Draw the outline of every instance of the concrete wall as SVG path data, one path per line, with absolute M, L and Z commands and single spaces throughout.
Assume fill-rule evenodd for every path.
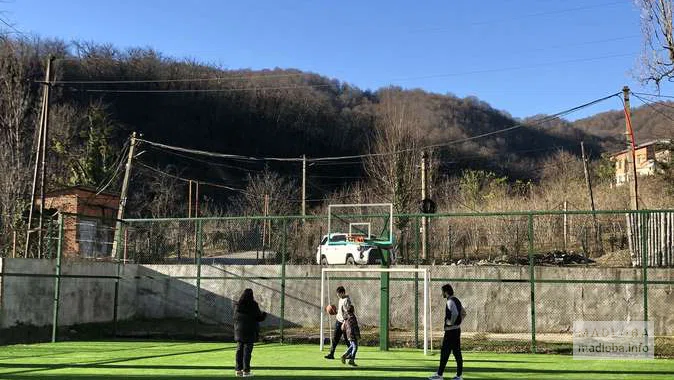
M 2 259 L 3 276 L 0 285 L 0 328 L 6 328 L 22 324 L 37 326 L 52 325 L 55 282 L 53 277 L 46 277 L 55 273 L 55 260 L 22 259 Z M 114 295 L 114 279 L 90 279 L 62 277 L 59 312 L 59 325 L 70 325 L 79 323 L 108 322 L 113 319 Z M 61 267 L 62 275 L 115 276 L 117 268 L 116 264 L 95 262 L 64 262 Z M 120 294 L 118 306 L 118 314 L 121 320 L 135 317 L 137 307 L 135 303 L 137 291 L 135 283 L 120 284 Z M 137 270 L 137 266 L 125 266 L 122 274 L 133 277 Z M 47 275 L 42 277 L 34 275 Z
M 200 292 L 196 292 L 196 267 L 189 265 L 124 265 L 122 271 L 118 303 L 120 319 L 193 318 L 197 298 L 201 317 L 206 323 L 231 324 L 232 306 L 245 288 L 252 288 L 261 308 L 271 315 L 262 325 L 278 326 L 281 313 L 281 268 L 277 266 L 240 266 L 204 265 L 201 269 Z M 431 293 L 433 326 L 437 329 L 442 324 L 443 304 L 439 288 L 444 282 L 451 282 L 468 311 L 463 330 L 501 333 L 529 333 L 531 321 L 529 275 L 527 267 L 496 266 L 431 266 L 433 282 Z M 540 283 L 535 286 L 537 332 L 568 332 L 575 320 L 643 320 L 643 290 L 638 284 L 574 284 Z M 54 278 L 5 276 L 0 279 L 0 329 L 21 324 L 44 326 L 51 323 L 53 303 Z M 114 279 L 82 279 L 62 278 L 60 325 L 91 322 L 110 322 L 113 314 Z M 320 266 L 287 266 L 284 326 L 318 326 L 320 322 Z M 356 305 L 356 312 L 363 325 L 377 325 L 379 320 L 380 285 L 377 273 L 336 273 L 327 285 L 331 303 L 336 303 L 335 288 L 344 285 Z M 536 267 L 535 278 L 547 280 L 641 280 L 641 269 L 621 268 L 581 268 Z M 411 328 L 414 322 L 414 284 L 410 273 L 393 273 L 391 277 L 391 322 L 393 327 Z M 673 284 L 655 284 L 649 286 L 649 319 L 654 321 L 657 334 L 674 335 L 674 314 L 670 311 L 674 300 Z M 3 273 L 54 274 L 54 263 L 47 260 L 5 259 L 0 262 Z M 62 268 L 64 275 L 98 275 L 115 276 L 117 267 L 114 263 L 66 262 Z M 674 269 L 648 269 L 649 280 L 674 281 Z M 422 285 L 420 281 L 418 292 L 420 309 L 422 305 Z M 502 282 L 484 282 L 479 279 L 500 279 Z M 479 280 L 471 282 L 456 279 Z

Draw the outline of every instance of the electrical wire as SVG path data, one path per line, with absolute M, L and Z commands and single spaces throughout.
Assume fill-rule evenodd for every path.
M 390 152 L 362 154 L 358 155 L 312 158 L 294 158 L 272 157 L 257 157 L 219 153 L 173 146 L 142 139 L 137 140 L 148 144 L 170 150 L 175 150 L 185 153 L 202 155 L 219 158 L 237 159 L 247 161 L 268 161 L 291 162 L 300 162 L 304 161 L 314 163 L 326 161 L 334 161 L 386 156 L 394 155 L 427 149 L 449 146 L 503 133 L 524 127 L 535 127 L 564 116 L 607 100 L 620 94 L 620 91 L 609 95 L 551 115 L 546 116 L 527 124 L 516 123 L 512 126 L 489 132 L 456 140 L 436 144 L 432 144 L 416 148 L 411 148 Z
M 640 96 L 636 94 L 632 93 L 636 98 L 640 100 L 646 105 L 662 116 L 674 122 L 674 118 L 672 116 L 668 115 L 655 107 L 652 103 L 661 104 L 659 103 L 653 102 L 643 98 Z

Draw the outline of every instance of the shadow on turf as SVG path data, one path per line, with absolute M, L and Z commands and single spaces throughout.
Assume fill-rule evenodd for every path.
M 197 366 L 163 365 L 140 366 L 134 365 L 112 365 L 108 362 L 72 365 L 15 364 L 0 363 L 0 370 L 4 368 L 20 368 L 25 370 L 7 373 L 0 372 L 0 379 L 16 379 L 35 378 L 35 372 L 69 369 L 86 369 L 108 370 L 108 374 L 88 375 L 61 375 L 40 373 L 39 379 L 71 379 L 82 380 L 105 379 L 142 379 L 165 380 L 185 376 L 192 380 L 213 380 L 233 377 L 233 368 L 229 366 Z M 505 368 L 473 367 L 468 365 L 465 370 L 466 375 L 483 373 L 496 375 L 502 374 L 504 379 L 510 379 L 518 375 L 537 375 L 542 377 L 554 375 L 579 375 L 588 378 L 598 375 L 674 375 L 674 371 L 646 371 L 642 370 L 624 371 L 598 370 L 552 370 L 529 368 Z M 305 371 L 318 372 L 327 370 L 325 366 L 281 366 L 275 367 L 261 366 L 254 368 L 254 372 L 258 371 L 255 377 L 282 380 L 288 380 L 300 378 L 309 378 L 319 380 L 326 380 L 335 379 L 335 376 L 318 376 L 314 374 L 304 374 Z M 399 374 L 409 372 L 432 372 L 433 368 L 429 366 L 390 368 L 368 368 L 366 364 L 353 369 L 346 367 L 342 372 L 350 378 L 371 378 L 365 373 L 370 372 L 374 373 L 389 372 Z M 133 369 L 150 371 L 173 370 L 182 370 L 190 372 L 183 375 L 177 374 L 166 375 L 156 374 L 142 375 L 114 374 L 109 372 L 116 369 Z M 286 375 L 260 374 L 260 371 L 299 371 L 293 375 Z M 219 370 L 223 372 L 218 375 L 198 375 L 193 372 L 202 370 Z M 397 376 L 396 379 L 419 379 L 419 375 L 413 376 Z M 127 358 L 123 360 L 111 361 L 115 362 L 133 360 L 141 358 Z M 328 368 L 334 372 L 338 368 Z M 500 379 L 492 376 L 491 379 Z

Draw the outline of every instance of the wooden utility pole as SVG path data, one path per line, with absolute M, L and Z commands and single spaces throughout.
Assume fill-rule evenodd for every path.
M 588 165 L 588 160 L 586 156 L 584 146 L 584 142 L 581 141 L 581 151 L 585 177 L 592 213 L 593 223 L 595 242 L 600 252 L 603 250 L 601 244 L 599 227 L 596 214 L 595 213 L 595 206 L 591 181 L 590 172 Z
M 46 153 L 48 146 L 47 142 L 48 138 L 49 112 L 49 107 L 51 87 L 51 65 L 55 57 L 50 56 L 47 62 L 47 71 L 45 88 L 44 105 L 43 131 L 41 159 L 40 200 L 40 209 L 38 227 L 38 258 L 42 258 L 43 223 L 43 216 L 45 207 L 45 184 L 46 162 Z
M 115 236 L 112 247 L 112 255 L 116 260 L 118 257 L 117 246 L 118 242 L 121 237 L 122 220 L 124 216 L 125 207 L 127 202 L 127 196 L 132 166 L 132 158 L 133 160 L 136 144 L 136 132 L 133 132 L 131 136 L 130 147 L 128 155 L 120 197 L 120 201 L 116 221 Z
M 422 203 L 427 197 L 427 152 L 423 150 L 421 160 L 421 195 Z M 428 227 L 428 216 L 422 216 L 421 231 L 422 236 L 421 243 L 421 256 L 425 261 L 428 257 L 428 246 L 427 248 L 428 240 L 427 242 L 428 235 L 427 231 Z
M 26 241 L 24 257 L 28 258 L 28 255 L 32 231 L 32 222 L 35 205 L 35 199 L 37 188 L 38 168 L 40 168 L 41 159 L 44 159 L 45 156 L 42 151 L 44 146 L 47 145 L 42 141 L 47 139 L 44 135 L 44 128 L 48 113 L 49 97 L 51 74 L 51 63 L 54 58 L 50 56 L 47 62 L 43 95 L 42 100 L 42 104 L 38 127 L 38 137 L 36 145 L 36 149 L 35 162 L 30 200 L 30 206 L 27 227 Z M 40 217 L 40 235 L 41 233 L 41 225 L 42 221 L 41 212 Z M 44 183 L 44 173 L 41 182 Z
M 624 104 L 624 111 L 626 123 L 626 139 L 628 151 L 627 158 L 626 178 L 628 183 L 631 175 L 633 181 L 630 190 L 631 210 L 639 210 L 638 199 L 638 190 L 635 149 L 636 150 L 634 135 L 631 120 L 631 113 L 629 96 L 630 90 L 628 86 L 623 86 Z M 630 162 L 631 164 L 631 172 L 630 169 Z
M 304 217 L 306 216 L 306 155 L 302 155 L 302 194 L 301 215 L 303 216 L 302 223 L 306 222 L 305 221 Z

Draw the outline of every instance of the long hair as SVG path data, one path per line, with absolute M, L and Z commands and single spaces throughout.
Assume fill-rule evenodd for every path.
M 241 295 L 239 299 L 238 304 L 240 307 L 247 307 L 255 303 L 253 292 L 253 290 L 249 288 L 246 288 Z

